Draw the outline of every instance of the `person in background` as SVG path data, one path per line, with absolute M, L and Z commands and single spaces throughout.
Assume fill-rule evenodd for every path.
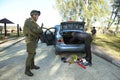
M 96 33 L 96 30 L 94 26 L 92 30 L 91 31 L 93 37 Z

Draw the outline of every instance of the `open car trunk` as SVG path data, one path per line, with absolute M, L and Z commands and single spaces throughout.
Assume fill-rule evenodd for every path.
M 72 34 L 71 36 L 72 32 L 63 32 L 62 35 L 63 39 L 65 44 L 71 44 L 70 41 L 71 37 L 72 39 Z
M 65 44 L 78 44 L 82 43 L 78 40 L 74 41 L 75 42 L 70 43 L 70 41 L 72 38 L 72 33 L 75 32 L 84 32 L 84 26 L 85 22 L 62 22 L 61 25 L 60 29 L 61 31 L 62 36 Z
M 63 39 L 65 44 L 80 44 L 84 42 L 80 42 L 79 40 L 77 40 L 71 43 L 70 41 L 72 38 L 72 32 L 63 32 L 62 35 Z

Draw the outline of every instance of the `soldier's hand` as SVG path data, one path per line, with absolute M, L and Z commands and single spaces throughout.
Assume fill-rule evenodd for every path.
M 41 26 L 41 30 L 43 28 L 44 24 L 42 22 Z
M 39 34 L 39 38 L 40 40 L 43 36 L 43 34 Z

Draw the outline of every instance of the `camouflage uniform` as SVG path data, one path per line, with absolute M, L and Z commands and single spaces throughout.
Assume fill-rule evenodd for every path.
M 23 32 L 26 38 L 25 40 L 27 45 L 27 52 L 30 53 L 34 53 L 37 51 L 35 51 L 37 47 L 38 41 L 40 37 L 41 33 L 42 35 L 42 30 L 36 22 L 31 18 L 30 18 L 26 20 L 24 25 L 24 29 Z
M 40 26 L 39 28 L 39 25 L 31 18 L 27 19 L 26 18 L 23 29 L 24 36 L 25 34 L 25 39 L 28 55 L 28 56 L 26 60 L 26 67 L 25 74 L 27 74 L 29 76 L 33 76 L 33 75 L 30 71 L 30 69 L 37 69 L 40 67 L 35 66 L 34 62 L 34 58 L 36 54 L 36 50 L 38 42 L 41 36 L 43 31 L 42 30 Z

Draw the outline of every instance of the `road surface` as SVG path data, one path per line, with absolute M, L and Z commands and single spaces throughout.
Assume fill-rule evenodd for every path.
M 33 70 L 31 71 L 35 74 L 34 75 L 33 77 L 29 77 L 24 74 L 25 65 L 25 61 L 27 56 L 25 43 L 23 40 L 15 45 L 1 52 L 0 53 L 0 80 L 120 80 L 120 68 L 116 66 L 93 54 L 93 66 L 91 67 L 87 67 L 87 69 L 83 69 L 76 64 L 74 64 L 68 65 L 67 63 L 63 63 L 61 60 L 61 56 L 68 56 L 73 55 L 68 53 L 67 53 L 59 55 L 55 55 L 55 51 L 53 46 L 48 46 L 44 43 L 39 43 L 37 50 L 37 54 L 35 60 L 36 64 L 42 68 L 39 70 Z M 68 54 L 70 55 L 67 55 Z

